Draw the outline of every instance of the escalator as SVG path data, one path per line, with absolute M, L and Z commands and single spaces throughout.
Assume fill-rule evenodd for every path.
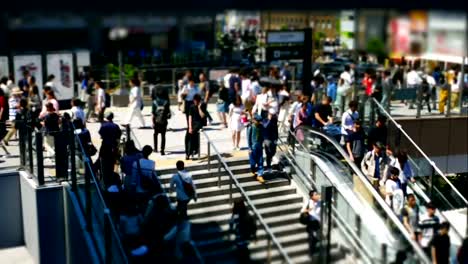
M 467 200 L 456 187 L 442 171 L 424 152 L 411 138 L 397 121 L 373 98 L 372 103 L 378 114 L 383 115 L 389 120 L 389 126 L 395 127 L 397 131 L 397 137 L 394 145 L 399 146 L 402 139 L 409 143 L 405 148 L 414 155 L 409 157 L 410 166 L 413 172 L 414 182 L 409 184 L 409 192 L 414 193 L 418 200 L 420 207 L 425 211 L 425 204 L 432 202 L 438 209 L 436 213 L 441 220 L 449 223 L 451 227 L 449 235 L 450 235 L 452 248 L 452 259 L 457 248 L 461 245 L 463 239 L 468 232 L 467 226 L 468 204 Z
M 313 188 L 320 190 L 323 187 L 332 186 L 334 190 L 333 195 L 333 215 L 335 219 L 334 224 L 343 229 L 341 233 L 349 241 L 362 251 L 358 255 L 365 256 L 370 263 L 390 263 L 397 262 L 404 257 L 406 263 L 429 263 L 429 260 L 420 247 L 412 239 L 398 218 L 362 173 L 344 152 L 336 141 L 323 133 L 311 130 L 306 133 L 305 140 L 300 142 L 291 132 L 280 137 L 279 150 L 288 160 L 294 170 L 293 177 L 295 183 L 306 193 Z

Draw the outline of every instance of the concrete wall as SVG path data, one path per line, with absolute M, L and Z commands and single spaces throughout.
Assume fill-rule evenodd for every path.
M 84 217 L 81 212 L 78 202 L 75 195 L 71 190 L 69 186 L 65 185 L 63 189 L 65 224 L 67 264 L 96 263 L 100 263 L 94 248 L 91 238 L 86 230 L 86 225 Z
M 12 247 L 17 246 L 24 245 L 23 232 L 21 204 L 20 182 L 19 173 L 15 171 L 13 172 L 7 172 L 0 174 L 0 210 L 1 214 L 0 221 L 1 219 L 0 232 L 0 248 Z
M 34 181 L 28 178 L 27 172 L 20 172 L 21 196 L 23 218 L 24 238 L 26 247 L 36 263 L 45 263 L 49 264 L 58 263 L 66 263 L 65 240 L 64 201 L 63 198 L 63 187 L 59 184 L 43 187 L 38 187 Z
M 468 117 L 453 117 L 451 118 L 440 118 L 400 119 L 396 120 L 415 142 L 430 158 L 434 160 L 440 169 L 447 173 L 468 172 Z M 390 123 L 389 130 L 389 143 L 393 146 L 407 149 L 408 153 L 416 158 L 420 158 L 419 153 L 403 135 L 398 143 L 398 131 L 392 123 Z

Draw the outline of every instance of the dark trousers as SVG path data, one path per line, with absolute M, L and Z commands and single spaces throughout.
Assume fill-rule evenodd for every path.
M 104 120 L 104 115 L 106 108 L 107 107 L 103 107 L 98 114 L 98 120 L 99 122 L 103 122 Z
M 102 145 L 100 149 L 99 154 L 99 160 L 96 165 L 98 170 L 101 172 L 101 179 L 106 187 L 110 186 L 112 183 L 112 179 L 114 171 L 114 166 L 116 162 L 116 159 L 115 148 L 111 146 Z
M 68 177 L 68 150 L 67 148 L 68 144 L 67 140 L 67 136 L 65 132 L 57 132 L 54 134 L 54 138 L 55 144 L 54 143 L 55 151 L 56 173 L 56 178 L 63 178 L 67 179 Z
M 276 147 L 277 147 L 274 141 L 269 140 L 265 140 L 264 143 L 265 152 L 266 156 L 266 168 L 270 170 L 271 166 L 272 158 L 275 156 L 276 152 Z
M 180 219 L 186 219 L 188 218 L 187 211 L 187 207 L 190 200 L 177 200 L 177 210 L 179 218 Z
M 188 127 L 188 123 L 189 115 L 190 108 L 193 104 L 193 101 L 185 101 L 185 106 L 184 110 L 186 117 L 187 125 Z
M 195 130 L 190 134 L 187 130 L 185 137 L 185 146 L 186 156 L 190 156 L 195 154 L 198 153 L 199 149 L 199 132 L 197 129 L 195 132 Z
M 251 151 L 249 157 L 250 166 L 251 170 L 252 173 L 256 173 L 260 176 L 264 175 L 263 174 L 263 151 L 262 144 L 260 143 L 256 143 L 258 144 L 254 144 L 251 148 Z
M 155 124 L 153 137 L 154 141 L 154 150 L 157 151 L 158 149 L 158 134 L 161 134 L 161 145 L 160 150 L 163 152 L 165 150 L 166 138 L 167 125 L 159 124 Z

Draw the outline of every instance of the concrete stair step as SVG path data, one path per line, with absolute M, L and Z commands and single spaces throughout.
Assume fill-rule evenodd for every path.
M 228 158 L 224 159 L 225 162 L 230 168 L 234 166 L 241 165 L 249 164 L 249 159 L 245 157 L 240 157 L 242 158 Z M 206 170 L 208 165 L 207 161 L 206 161 L 199 164 L 191 165 L 187 165 L 186 168 L 189 171 L 193 172 L 202 170 Z M 175 167 L 171 167 L 169 168 L 158 168 L 157 170 L 160 175 L 171 174 L 173 174 L 177 172 L 176 168 Z M 217 169 L 218 163 L 217 159 L 214 159 L 212 155 L 211 165 L 212 169 Z
M 211 170 L 207 170 L 207 168 L 205 165 L 204 169 L 193 171 L 187 170 L 192 173 L 192 178 L 196 181 L 203 179 L 217 179 L 219 175 L 228 177 L 227 176 L 227 172 L 223 169 L 222 168 L 220 172 L 215 166 Z M 233 174 L 235 175 L 249 173 L 250 171 L 250 166 L 247 164 L 242 164 L 238 165 L 229 167 Z M 161 182 L 165 184 L 170 182 L 170 180 L 172 177 L 176 172 L 163 174 L 159 171 L 157 171 L 159 179 L 161 180 Z

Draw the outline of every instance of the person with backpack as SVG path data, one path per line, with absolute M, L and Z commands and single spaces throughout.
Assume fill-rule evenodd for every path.
M 366 136 L 364 131 L 362 127 L 362 122 L 359 120 L 357 120 L 354 125 L 352 132 L 345 140 L 346 144 L 346 149 L 351 160 L 358 166 L 360 165 L 366 150 L 365 147 L 365 140 Z
M 188 218 L 187 213 L 187 204 L 193 199 L 196 203 L 197 197 L 196 186 L 193 181 L 192 174 L 185 170 L 185 165 L 183 161 L 179 160 L 176 164 L 177 172 L 172 177 L 170 183 L 170 189 L 176 192 L 177 205 L 177 209 L 178 215 L 181 220 Z
M 398 178 L 400 171 L 397 167 L 392 167 L 389 169 L 390 173 L 390 178 L 388 178 L 385 182 L 385 200 L 388 205 L 392 208 L 395 213 L 395 214 L 399 215 L 400 214 L 403 207 L 404 199 L 403 191 L 402 191 L 401 187 L 401 183 Z
M 143 157 L 133 163 L 132 168 L 131 179 L 126 182 L 130 185 L 126 188 L 131 194 L 135 194 L 143 208 L 145 207 L 147 202 L 150 198 L 156 194 L 163 192 L 161 184 L 157 177 L 156 170 L 156 165 L 155 161 L 150 159 L 149 157 L 153 151 L 152 147 L 148 145 L 145 145 L 142 150 Z
M 232 214 L 231 218 L 229 222 L 229 231 L 235 235 L 235 242 L 237 250 L 237 258 L 240 263 L 250 263 L 250 252 L 248 247 L 251 241 L 255 241 L 256 237 L 257 227 L 255 219 L 250 215 L 246 206 L 243 199 L 239 199 L 234 202 Z
M 165 154 L 166 133 L 167 129 L 168 121 L 171 117 L 170 108 L 170 100 L 168 94 L 162 89 L 157 90 L 159 91 L 155 91 L 154 96 L 152 94 L 152 115 L 154 134 L 153 132 L 154 150 L 156 152 L 158 152 L 158 134 L 161 134 L 161 142 L 160 153 L 163 157 Z M 153 91 L 157 89 L 155 88 Z
M 385 146 L 381 142 L 377 142 L 373 145 L 373 149 L 366 154 L 361 162 L 361 169 L 363 173 L 373 185 L 376 188 L 378 188 L 380 182 L 380 186 L 384 185 L 384 181 L 380 181 L 384 178 L 388 163 L 388 159 L 385 153 Z
M 416 198 L 414 194 L 408 194 L 406 200 L 407 200 L 406 204 L 402 209 L 401 213 L 402 219 L 403 224 L 408 231 L 414 241 L 417 241 L 417 237 L 419 230 L 419 225 L 418 227 L 419 219 L 419 215 L 420 213 L 419 206 L 416 201 Z

